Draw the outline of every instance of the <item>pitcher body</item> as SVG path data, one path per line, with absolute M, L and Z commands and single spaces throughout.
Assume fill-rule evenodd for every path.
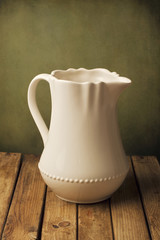
M 69 69 L 66 71 L 59 70 L 53 71 L 51 75 L 47 74 L 43 74 L 39 75 L 33 79 L 30 85 L 28 93 L 29 106 L 34 119 L 41 133 L 44 143 L 44 149 L 38 165 L 42 176 L 45 182 L 55 193 L 60 198 L 68 201 L 82 203 L 88 203 L 101 201 L 111 196 L 117 190 L 124 180 L 127 174 L 129 167 L 127 159 L 123 149 L 117 123 L 116 112 L 116 106 L 117 100 L 122 90 L 130 84 L 130 80 L 118 76 L 104 69 L 95 69 L 91 70 L 81 69 Z M 42 79 L 47 80 L 50 86 L 52 106 L 50 128 L 48 130 L 39 113 L 35 99 L 35 92 L 38 81 Z

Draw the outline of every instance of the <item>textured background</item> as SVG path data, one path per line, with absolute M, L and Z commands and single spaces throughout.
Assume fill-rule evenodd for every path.
M 118 117 L 120 129 L 125 150 L 127 154 L 151 154 L 160 155 L 160 122 L 159 118 L 160 114 L 160 25 L 160 1 L 126 0 L 84 0 L 58 0 L 34 1 L 29 0 L 13 1 L 4 0 L 0 2 L 0 151 L 8 151 L 40 154 L 43 148 L 42 140 L 30 114 L 28 109 L 26 96 L 29 83 L 34 76 L 44 72 L 49 73 L 55 69 L 66 69 L 70 67 L 82 67 L 91 68 L 100 67 L 107 68 L 129 78 L 133 81 L 132 85 L 121 95 L 118 105 Z M 38 85 L 37 97 L 41 112 L 45 120 L 49 125 L 50 113 L 50 102 L 49 89 L 47 83 L 43 82 Z

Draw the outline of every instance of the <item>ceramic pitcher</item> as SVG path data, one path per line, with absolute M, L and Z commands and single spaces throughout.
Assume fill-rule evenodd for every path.
M 117 123 L 116 112 L 116 106 L 119 95 L 124 89 L 130 85 L 131 81 L 127 78 L 121 77 L 116 73 L 100 68 L 88 70 L 83 68 L 75 69 L 71 68 L 67 70 L 56 70 L 49 74 L 41 74 L 37 76 L 31 81 L 28 91 L 28 102 L 30 111 L 43 139 L 44 147 L 38 166 L 41 174 L 45 182 L 55 193 L 60 198 L 71 202 L 86 203 L 91 203 L 101 201 L 111 196 L 120 186 L 124 180 L 128 172 L 129 166 L 122 144 Z M 40 80 L 45 80 L 49 83 L 51 95 L 51 101 L 52 105 L 50 126 L 48 130 L 37 107 L 35 94 L 37 85 Z

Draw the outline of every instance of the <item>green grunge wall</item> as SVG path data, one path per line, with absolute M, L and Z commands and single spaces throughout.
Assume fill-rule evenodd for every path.
M 41 154 L 43 147 L 41 138 L 28 109 L 27 100 L 27 90 L 29 83 L 34 76 L 40 73 L 49 73 L 55 69 L 66 69 L 70 67 L 78 68 L 79 67 L 91 68 L 100 67 L 109 69 L 129 78 L 132 80 L 132 85 L 120 96 L 118 104 L 118 118 L 123 144 L 127 154 L 152 154 L 159 155 L 160 131 L 160 99 L 159 95 L 160 91 L 160 16 L 160 1 L 116 0 L 85 0 L 56 0 L 36 1 L 14 0 L 16 1 L 1 0 L 0 5 L 0 151 L 6 151 Z M 41 112 L 47 124 L 49 125 L 50 117 L 50 101 L 49 88 L 47 83 L 43 82 L 38 85 L 37 96 L 38 104 Z

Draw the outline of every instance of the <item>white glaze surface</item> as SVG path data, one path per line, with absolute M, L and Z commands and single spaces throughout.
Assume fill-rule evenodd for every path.
M 28 101 L 30 110 L 42 136 L 43 141 L 45 146 L 39 163 L 39 167 L 44 180 L 51 189 L 61 198 L 76 202 L 91 202 L 99 201 L 112 194 L 122 183 L 128 171 L 128 163 L 122 145 L 117 123 L 116 114 L 116 106 L 117 100 L 120 94 L 131 82 L 128 78 L 120 77 L 117 73 L 112 73 L 105 69 L 96 69 L 88 70 L 82 68 L 78 69 L 58 70 L 53 71 L 51 75 L 47 74 L 40 74 L 33 79 L 29 87 L 28 94 Z M 36 104 L 35 95 L 36 87 L 38 82 L 43 79 L 49 82 L 50 87 L 52 102 L 51 124 L 50 124 L 49 132 L 39 112 Z

